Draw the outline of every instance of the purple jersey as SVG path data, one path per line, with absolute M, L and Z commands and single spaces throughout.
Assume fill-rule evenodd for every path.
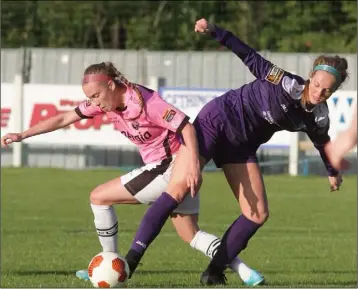
M 257 79 L 237 89 L 229 91 L 223 95 L 214 99 L 214 107 L 222 122 L 226 137 L 230 143 L 237 146 L 242 145 L 258 148 L 262 144 L 268 141 L 275 132 L 283 130 L 292 131 L 301 131 L 306 133 L 319 151 L 330 175 L 338 174 L 327 161 L 324 151 L 323 146 L 330 138 L 328 134 L 329 126 L 328 106 L 325 102 L 315 106 L 312 111 L 308 111 L 301 105 L 301 98 L 304 88 L 305 80 L 299 76 L 290 73 L 276 66 L 261 56 L 253 49 L 244 43 L 230 32 L 211 24 L 210 29 L 211 35 L 219 42 L 232 50 L 245 64 Z

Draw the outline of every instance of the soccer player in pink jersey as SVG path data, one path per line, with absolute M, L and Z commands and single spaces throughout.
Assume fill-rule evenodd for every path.
M 201 182 L 201 172 L 195 130 L 185 114 L 162 99 L 158 93 L 143 86 L 129 82 L 111 63 L 102 63 L 89 66 L 84 73 L 82 88 L 88 99 L 71 111 L 63 113 L 48 119 L 36 125 L 21 133 L 9 133 L 2 137 L 1 142 L 3 147 L 7 147 L 11 142 L 18 142 L 30 137 L 63 128 L 84 118 L 91 118 L 105 113 L 119 132 L 133 142 L 138 148 L 144 162 L 144 166 L 129 173 L 100 185 L 93 190 L 90 195 L 90 202 L 94 217 L 94 222 L 103 251 L 117 252 L 118 221 L 113 204 L 151 204 L 166 190 L 169 182 L 184 184 L 184 190 L 191 189 L 192 195 L 188 194 L 170 216 L 179 236 L 193 247 L 212 259 L 221 240 L 214 235 L 201 231 L 198 226 L 199 198 L 195 192 L 199 189 Z M 257 272 L 244 264 L 239 258 L 235 258 L 230 267 L 239 274 L 242 280 L 249 286 L 252 280 L 259 283 L 264 280 Z M 184 168 L 177 168 L 175 175 L 172 171 L 179 149 L 189 156 Z M 88 279 L 87 270 L 80 270 L 75 274 L 82 279 Z M 181 145 L 179 139 L 186 144 Z M 130 267 L 132 263 L 128 260 Z

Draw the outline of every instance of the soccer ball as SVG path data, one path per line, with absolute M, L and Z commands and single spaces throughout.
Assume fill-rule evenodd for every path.
M 129 275 L 129 267 L 125 259 L 116 253 L 112 252 L 101 252 L 92 258 L 89 264 L 88 269 L 88 274 L 91 281 L 94 287 L 99 288 L 124 287 Z

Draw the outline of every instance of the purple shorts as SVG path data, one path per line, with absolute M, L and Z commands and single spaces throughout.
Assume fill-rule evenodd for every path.
M 223 164 L 238 163 L 256 163 L 258 162 L 256 154 L 259 145 L 246 142 L 240 142 L 240 138 L 237 140 L 231 140 L 227 133 L 227 127 L 229 124 L 224 122 L 222 116 L 219 114 L 218 109 L 213 101 L 211 101 L 203 107 L 193 124 L 196 130 L 199 146 L 199 152 L 201 156 L 205 158 L 209 162 L 212 158 L 218 168 L 221 168 Z

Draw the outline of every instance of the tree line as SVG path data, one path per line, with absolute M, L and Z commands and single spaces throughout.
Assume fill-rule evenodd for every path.
M 257 50 L 267 50 L 275 52 L 313 52 L 336 53 L 356 53 L 357 39 L 357 1 L 351 1 L 1 1 L 1 35 L 3 48 L 33 47 L 62 48 L 85 48 L 146 50 L 218 50 L 218 43 L 193 32 L 195 21 L 203 17 L 231 31 Z

